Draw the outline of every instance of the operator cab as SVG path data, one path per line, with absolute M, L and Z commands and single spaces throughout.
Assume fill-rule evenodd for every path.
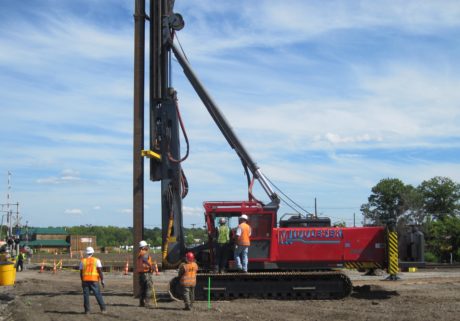
M 270 257 L 270 247 L 273 228 L 276 228 L 276 222 L 277 212 L 272 208 L 266 208 L 257 202 L 251 201 L 242 201 L 238 202 L 204 202 L 206 224 L 209 239 L 210 253 L 214 252 L 217 239 L 217 231 L 219 224 L 219 219 L 223 217 L 227 219 L 227 223 L 231 230 L 231 244 L 234 244 L 234 236 L 239 223 L 238 218 L 243 214 L 248 215 L 248 223 L 251 228 L 251 249 L 249 252 L 249 270 L 255 270 L 259 269 L 259 265 L 263 265 Z M 232 259 L 230 259 L 230 267 L 232 267 Z M 233 259 L 233 253 L 228 257 Z M 212 260 L 213 255 L 210 255 L 210 259 Z M 233 252 L 233 245 L 231 250 Z

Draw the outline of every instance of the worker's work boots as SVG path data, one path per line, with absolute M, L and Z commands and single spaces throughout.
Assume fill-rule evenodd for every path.
M 142 300 L 141 298 L 139 305 L 139 307 L 144 307 L 149 308 L 150 306 L 150 305 L 146 300 Z

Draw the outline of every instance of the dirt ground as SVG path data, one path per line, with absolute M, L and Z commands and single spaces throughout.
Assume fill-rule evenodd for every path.
M 0 321 L 40 321 L 57 320 L 61 321 L 86 320 L 211 320 L 344 320 L 460 320 L 460 268 L 450 270 L 439 270 L 400 274 L 401 281 L 382 281 L 386 276 L 363 276 L 357 272 L 348 272 L 355 288 L 351 296 L 342 300 L 308 301 L 243 300 L 212 302 L 210 309 L 207 302 L 196 302 L 194 311 L 182 311 L 183 303 L 168 299 L 165 291 L 169 279 L 176 275 L 172 270 L 155 277 L 155 285 L 158 301 L 158 307 L 149 309 L 138 307 L 138 301 L 132 296 L 132 275 L 124 275 L 120 273 L 106 273 L 106 286 L 102 292 L 109 312 L 105 315 L 101 314 L 94 297 L 91 297 L 92 314 L 88 315 L 83 314 L 83 301 L 78 272 L 70 271 L 58 271 L 56 275 L 49 271 L 40 274 L 37 270 L 28 270 L 18 273 L 15 286 L 0 286 Z

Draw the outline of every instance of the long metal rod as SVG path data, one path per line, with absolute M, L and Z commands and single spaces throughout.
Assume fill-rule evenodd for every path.
M 191 67 L 177 46 L 170 39 L 169 43 L 180 65 L 182 66 L 184 73 L 199 96 L 216 124 L 226 139 L 230 146 L 234 149 L 245 164 L 247 165 L 254 177 L 258 179 L 261 185 L 272 201 L 279 202 L 279 199 L 262 173 L 234 132 L 232 128 L 218 107 L 199 80 Z
M 144 147 L 144 100 L 145 54 L 145 0 L 135 0 L 135 10 L 134 19 L 135 23 L 134 38 L 134 114 L 133 157 L 133 235 L 134 245 L 136 245 L 143 239 L 144 223 L 144 161 L 141 152 Z M 133 294 L 138 297 L 139 291 L 138 273 L 133 273 Z M 133 251 L 133 260 L 134 272 L 136 269 L 137 251 Z

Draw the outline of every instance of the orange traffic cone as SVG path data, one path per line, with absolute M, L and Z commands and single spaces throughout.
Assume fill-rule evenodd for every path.
M 57 268 L 56 265 L 56 260 L 54 260 L 53 267 L 53 273 L 56 273 Z
M 129 267 L 129 262 L 127 259 L 124 271 L 124 275 L 128 275 Z
M 43 273 L 44 271 L 45 260 L 43 260 L 41 265 L 39 273 Z

